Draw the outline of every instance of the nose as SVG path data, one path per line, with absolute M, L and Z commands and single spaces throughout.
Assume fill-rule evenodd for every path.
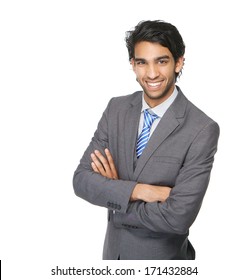
M 151 79 L 152 80 L 156 79 L 159 75 L 158 67 L 156 65 L 150 64 L 149 66 L 148 64 L 147 73 L 147 78 Z

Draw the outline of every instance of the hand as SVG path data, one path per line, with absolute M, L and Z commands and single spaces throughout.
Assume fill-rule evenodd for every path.
M 142 200 L 146 202 L 163 202 L 169 197 L 171 189 L 169 186 L 160 186 L 144 184 L 137 184 L 134 189 L 131 196 L 131 201 Z
M 164 202 L 169 196 L 171 189 L 169 186 L 160 186 L 144 184 L 137 184 L 134 189 L 130 198 L 130 202 L 131 201 L 141 200 L 147 202 Z M 118 175 L 113 159 L 109 150 L 105 148 L 105 153 L 106 157 L 96 149 L 91 155 L 92 162 L 91 165 L 94 172 L 101 174 L 101 175 L 110 179 L 118 179 Z
M 101 175 L 110 179 L 118 179 L 118 175 L 113 159 L 109 150 L 107 149 L 105 149 L 105 153 L 106 157 L 101 154 L 98 150 L 95 150 L 91 155 L 92 162 L 91 165 L 94 172 L 101 174 Z

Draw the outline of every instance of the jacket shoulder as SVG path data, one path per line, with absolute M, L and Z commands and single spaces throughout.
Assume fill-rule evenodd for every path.
M 203 111 L 195 105 L 190 101 L 188 99 L 188 111 L 189 113 L 193 118 L 196 122 L 201 123 L 216 123 L 216 121 L 214 120 Z
M 203 129 L 209 125 L 214 125 L 212 126 L 220 128 L 219 127 L 216 121 L 214 120 L 199 108 L 195 105 L 183 94 L 181 90 L 180 89 L 180 94 L 176 101 L 175 103 L 174 101 L 173 111 L 174 111 L 177 118 L 182 122 L 188 126 L 189 126 L 191 130 L 199 131 Z
M 117 112 L 125 110 L 128 110 L 131 106 L 136 105 L 141 102 L 142 102 L 142 91 L 137 91 L 133 93 L 128 95 L 113 97 L 110 101 L 108 105 L 108 109 L 112 112 Z
M 121 108 L 130 107 L 128 106 L 134 105 L 142 101 L 142 91 L 137 91 L 131 94 L 122 96 L 114 97 L 112 98 L 110 102 L 113 107 L 114 104 L 114 107 L 119 108 L 117 107 Z

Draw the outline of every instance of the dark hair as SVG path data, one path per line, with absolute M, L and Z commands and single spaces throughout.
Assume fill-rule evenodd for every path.
M 163 46 L 168 48 L 172 54 L 176 63 L 179 58 L 183 56 L 185 52 L 185 45 L 181 36 L 176 27 L 169 23 L 159 20 L 153 21 L 140 21 L 133 31 L 127 31 L 125 41 L 126 39 L 126 45 L 128 49 L 129 57 L 129 61 L 134 57 L 134 53 L 135 45 L 139 42 L 146 41 L 156 43 L 158 43 Z

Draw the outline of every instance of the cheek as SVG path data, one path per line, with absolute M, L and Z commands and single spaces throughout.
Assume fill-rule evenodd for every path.
M 175 76 L 175 69 L 161 69 L 163 70 L 162 73 L 161 73 L 164 78 L 168 81 L 173 80 Z
M 141 78 L 144 76 L 145 76 L 145 70 L 141 68 L 139 68 L 135 70 L 136 77 Z

